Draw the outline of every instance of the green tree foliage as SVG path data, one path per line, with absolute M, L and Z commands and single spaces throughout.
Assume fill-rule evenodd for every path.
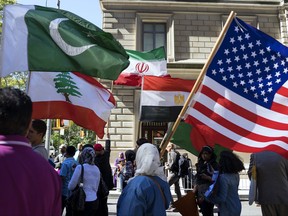
M 94 131 L 88 130 L 85 129 L 79 126 L 74 123 L 72 123 L 72 124 L 63 128 L 64 130 L 64 135 L 60 135 L 60 131 L 58 130 L 52 130 L 51 137 L 52 142 L 55 149 L 59 149 L 59 147 L 61 144 L 72 145 L 76 147 L 77 148 L 78 143 L 89 144 L 95 143 L 95 141 L 96 135 Z M 81 135 L 81 131 L 84 131 L 84 135 L 82 138 Z
M 2 33 L 2 25 L 3 11 L 4 6 L 8 4 L 15 4 L 16 2 L 16 0 L 0 0 L 0 11 L 1 15 L 0 13 L 1 18 L 0 19 L 1 19 L 0 26 L 0 30 Z
M 15 72 L 7 77 L 1 78 L 1 87 L 6 87 L 10 86 L 21 89 L 21 90 L 25 91 L 27 81 L 28 77 L 28 72 Z

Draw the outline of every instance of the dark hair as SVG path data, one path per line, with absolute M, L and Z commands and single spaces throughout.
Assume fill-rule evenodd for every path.
M 217 157 L 215 153 L 214 154 L 214 149 L 211 147 L 207 145 L 208 146 L 204 146 L 200 152 L 198 156 L 198 161 L 203 161 L 202 155 L 204 151 L 210 153 L 211 155 L 211 156 L 210 160 L 212 161 L 216 161 Z
M 126 152 L 125 150 L 125 157 L 127 161 L 132 161 L 133 162 L 134 161 L 136 156 L 135 151 L 131 150 L 127 150 Z
M 27 94 L 20 90 L 9 87 L 4 88 L 0 88 L 0 134 L 5 135 L 26 135 L 27 131 L 28 131 L 31 120 L 32 114 L 32 103 L 30 98 Z
M 84 146 L 83 144 L 82 151 L 86 148 L 89 147 L 94 149 L 92 144 L 85 144 Z
M 70 156 L 74 156 L 76 151 L 76 148 L 73 146 L 68 146 L 66 149 L 66 154 L 68 154 Z
M 142 137 L 143 138 L 139 138 L 136 142 L 139 147 L 143 144 L 145 143 L 149 143 L 149 142 L 146 138 Z
M 32 121 L 32 128 L 38 132 L 36 133 L 42 133 L 42 136 L 43 138 L 46 132 L 47 128 L 45 121 L 38 119 L 36 119 Z
M 220 161 L 219 159 L 220 171 L 222 173 L 238 173 L 243 170 L 245 170 L 244 164 L 243 163 L 239 158 L 237 155 L 230 151 L 222 151 L 220 154 Z

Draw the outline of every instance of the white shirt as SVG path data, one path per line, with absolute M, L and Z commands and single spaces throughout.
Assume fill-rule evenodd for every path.
M 89 201 L 95 201 L 97 198 L 97 193 L 100 180 L 100 172 L 97 166 L 88 164 L 84 163 L 86 164 L 83 164 L 84 169 L 83 184 L 83 188 L 86 195 L 86 202 Z M 75 170 L 71 179 L 68 185 L 68 189 L 71 190 L 72 190 L 76 187 L 80 180 L 81 170 L 81 165 L 78 165 Z

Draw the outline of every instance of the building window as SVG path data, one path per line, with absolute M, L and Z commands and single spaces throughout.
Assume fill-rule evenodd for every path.
M 175 62 L 174 41 L 174 29 L 173 14 L 157 13 L 137 13 L 136 17 L 136 50 L 147 51 L 157 48 L 164 45 L 166 52 L 167 62 Z
M 155 23 L 143 23 L 143 28 L 142 33 L 143 31 L 142 42 L 142 47 L 143 51 L 148 51 L 159 47 L 164 46 L 166 51 L 166 33 L 167 35 L 166 28 L 166 24 L 164 23 L 159 23 L 161 24 Z

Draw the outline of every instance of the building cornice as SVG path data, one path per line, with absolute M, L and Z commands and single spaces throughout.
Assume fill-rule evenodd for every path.
M 223 11 L 223 8 L 230 10 L 239 11 L 256 10 L 260 12 L 261 10 L 266 11 L 273 11 L 278 10 L 283 7 L 284 3 L 283 1 L 273 1 L 269 0 L 251 1 L 225 1 L 227 2 L 221 1 L 211 1 L 201 2 L 163 1 L 142 1 L 136 0 L 138 1 L 128 0 L 101 0 L 101 6 L 103 11 L 107 10 L 111 11 L 115 10 L 134 11 L 136 10 L 141 11 L 153 11 L 170 12 L 177 13 L 178 11 L 185 12 L 211 12 L 220 10 Z

